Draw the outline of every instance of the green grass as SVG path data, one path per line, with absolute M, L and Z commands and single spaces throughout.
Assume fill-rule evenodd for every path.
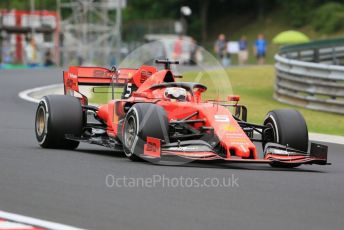
M 336 114 L 316 111 L 288 105 L 276 101 L 272 99 L 273 92 L 273 88 L 275 77 L 273 66 L 254 66 L 250 67 L 239 67 L 229 68 L 227 71 L 233 90 L 233 94 L 241 96 L 240 103 L 246 105 L 248 109 L 248 121 L 261 124 L 263 121 L 268 111 L 275 109 L 286 108 L 296 109 L 300 111 L 305 118 L 310 132 L 314 132 L 321 133 L 339 135 L 344 135 L 344 116 Z M 183 81 L 193 81 L 195 74 L 191 72 L 184 75 Z M 211 97 L 216 98 L 216 90 L 210 90 L 210 96 L 208 93 L 207 97 Z

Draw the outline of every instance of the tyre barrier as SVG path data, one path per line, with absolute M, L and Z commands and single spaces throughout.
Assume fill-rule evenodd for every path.
M 335 39 L 331 40 L 318 41 L 297 45 L 293 45 L 282 47 L 279 53 L 275 55 L 276 80 L 275 84 L 274 99 L 281 102 L 306 108 L 316 110 L 344 114 L 344 66 L 340 65 L 344 55 L 344 39 Z

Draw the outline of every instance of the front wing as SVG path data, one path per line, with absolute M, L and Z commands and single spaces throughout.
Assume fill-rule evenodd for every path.
M 203 141 L 184 143 L 163 144 L 159 139 L 148 137 L 144 149 L 144 153 L 142 158 L 151 159 L 155 159 L 157 160 L 169 157 L 178 157 L 186 160 L 201 161 L 210 161 L 234 163 L 245 163 L 268 164 L 279 166 L 290 166 L 304 164 L 309 164 L 328 165 L 327 158 L 327 146 L 319 144 L 311 143 L 310 153 L 303 152 L 283 145 L 273 143 L 269 143 L 265 146 L 264 153 L 264 158 L 256 159 L 245 159 L 233 156 L 227 156 L 229 155 L 222 156 L 215 151 L 210 145 Z

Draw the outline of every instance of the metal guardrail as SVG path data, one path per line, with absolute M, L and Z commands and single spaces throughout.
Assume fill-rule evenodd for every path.
M 340 66 L 341 62 L 344 57 L 344 39 L 329 40 L 312 42 L 305 44 L 288 46 L 281 48 L 280 52 L 275 57 L 276 79 L 274 97 L 278 101 L 311 109 L 329 112 L 344 114 L 344 66 Z

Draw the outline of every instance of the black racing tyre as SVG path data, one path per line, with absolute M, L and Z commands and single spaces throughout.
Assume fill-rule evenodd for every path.
M 306 123 L 302 115 L 298 111 L 289 109 L 281 109 L 275 110 L 269 112 L 264 122 L 264 125 L 271 127 L 270 133 L 263 133 L 263 149 L 266 143 L 270 142 L 277 143 L 283 145 L 287 145 L 292 148 L 306 152 L 307 152 L 308 148 L 308 131 Z
M 274 110 L 269 112 L 263 124 L 271 128 L 266 130 L 263 134 L 263 150 L 266 144 L 270 142 L 286 145 L 292 148 L 306 152 L 307 152 L 308 148 L 308 131 L 306 123 L 302 115 L 298 111 L 289 109 L 282 109 L 278 110 Z M 300 164 L 285 164 L 277 162 L 274 162 L 270 164 L 272 167 L 283 168 L 292 168 L 300 166 Z
M 71 96 L 63 95 L 50 95 L 42 98 L 39 104 L 36 112 L 35 123 L 35 130 L 36 138 L 40 146 L 44 148 L 51 148 L 74 149 L 78 147 L 79 143 L 78 141 L 70 140 L 65 138 L 65 134 L 69 134 L 77 136 L 81 135 L 83 127 L 83 113 L 82 108 L 80 102 L 77 98 Z
M 132 106 L 126 115 L 124 123 L 122 138 L 123 148 L 126 156 L 130 159 L 134 161 L 138 161 L 142 160 L 139 156 L 144 153 L 144 145 L 146 142 L 147 137 L 152 137 L 160 139 L 168 143 L 168 136 L 169 130 L 167 114 L 162 107 L 155 104 L 145 103 L 139 103 Z

